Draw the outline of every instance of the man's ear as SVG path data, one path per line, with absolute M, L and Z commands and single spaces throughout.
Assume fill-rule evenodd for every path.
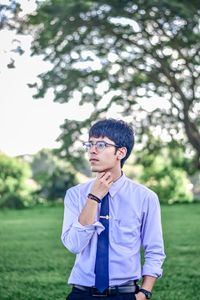
M 121 160 L 126 156 L 127 152 L 127 148 L 126 147 L 122 147 L 118 149 L 117 152 L 117 156 L 119 160 Z

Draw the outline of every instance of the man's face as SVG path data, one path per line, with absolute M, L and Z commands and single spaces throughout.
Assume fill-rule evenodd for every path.
M 88 141 L 93 143 L 93 145 L 89 151 L 88 149 L 89 161 L 91 166 L 91 170 L 94 172 L 112 171 L 119 167 L 120 165 L 120 161 L 117 148 L 111 145 L 116 145 L 113 141 L 106 137 L 100 137 L 98 138 L 92 137 Z M 95 145 L 96 141 L 97 143 L 99 141 L 103 141 L 109 144 L 108 146 L 103 149 L 99 150 Z

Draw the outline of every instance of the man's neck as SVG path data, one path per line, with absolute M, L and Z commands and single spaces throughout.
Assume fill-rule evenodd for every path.
M 113 182 L 117 181 L 123 174 L 122 170 L 119 170 L 121 171 L 116 174 L 112 174 L 113 178 Z

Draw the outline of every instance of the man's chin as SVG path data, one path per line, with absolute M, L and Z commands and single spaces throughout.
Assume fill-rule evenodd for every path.
M 92 166 L 91 167 L 91 171 L 93 172 L 97 172 L 97 173 L 105 171 L 103 169 L 103 168 Z
M 92 172 L 96 173 L 100 173 L 109 171 L 109 169 L 107 169 L 99 167 L 92 166 L 91 169 Z
M 91 171 L 94 172 L 100 172 L 99 168 L 91 167 Z

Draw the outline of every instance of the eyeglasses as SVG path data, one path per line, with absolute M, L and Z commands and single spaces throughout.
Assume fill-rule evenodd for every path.
M 121 148 L 117 145 L 108 143 L 104 141 L 97 141 L 96 143 L 90 142 L 83 142 L 83 145 L 86 151 L 92 150 L 91 149 L 94 145 L 98 151 L 102 151 L 107 147 L 108 147 L 112 146 L 116 148 Z

